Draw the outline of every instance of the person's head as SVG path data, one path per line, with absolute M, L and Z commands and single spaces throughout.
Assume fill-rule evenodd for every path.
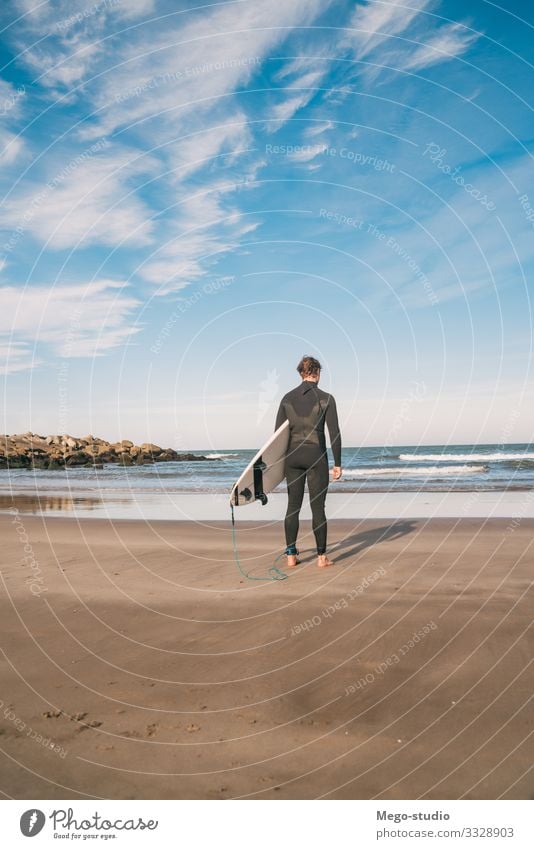
M 313 380 L 317 382 L 319 381 L 321 369 L 321 364 L 315 357 L 305 355 L 307 356 L 303 356 L 297 367 L 297 370 L 303 380 Z

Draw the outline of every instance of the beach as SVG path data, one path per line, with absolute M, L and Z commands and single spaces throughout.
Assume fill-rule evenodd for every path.
M 247 580 L 234 563 L 230 521 L 157 521 L 31 515 L 13 512 L 0 515 L 2 546 L 0 741 L 3 794 L 14 799 L 318 799 L 533 799 L 533 593 L 531 588 L 534 533 L 533 518 L 414 517 L 330 520 L 329 531 L 333 569 L 316 569 L 309 521 L 301 522 L 301 564 L 284 580 Z M 237 542 L 242 569 L 254 578 L 265 577 L 284 544 L 281 521 L 240 521 Z

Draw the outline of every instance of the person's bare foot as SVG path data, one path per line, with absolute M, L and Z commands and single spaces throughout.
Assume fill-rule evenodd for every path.
M 287 567 L 290 568 L 295 568 L 300 562 L 298 559 L 296 555 L 287 555 Z
M 328 555 L 324 554 L 320 554 L 322 555 L 318 555 L 317 564 L 318 568 L 326 568 L 334 565 L 333 561 L 329 559 Z

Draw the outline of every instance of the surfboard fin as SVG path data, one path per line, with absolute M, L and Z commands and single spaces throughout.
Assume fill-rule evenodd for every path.
M 263 472 L 267 467 L 260 456 L 253 466 L 254 495 L 256 500 L 260 500 L 260 501 L 264 507 L 268 501 L 267 495 L 263 491 Z

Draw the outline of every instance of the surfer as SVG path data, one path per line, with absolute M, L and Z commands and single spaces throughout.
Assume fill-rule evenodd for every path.
M 310 356 L 304 356 L 296 368 L 303 381 L 282 398 L 276 420 L 275 431 L 288 419 L 290 430 L 290 438 L 285 463 L 285 472 L 288 494 L 288 505 L 284 523 L 286 543 L 287 565 L 290 569 L 298 563 L 296 544 L 299 526 L 299 515 L 303 500 L 305 484 L 307 479 L 312 516 L 312 526 L 315 538 L 318 558 L 317 565 L 322 568 L 334 565 L 326 553 L 327 535 L 327 522 L 325 512 L 325 503 L 329 482 L 329 471 L 324 426 L 327 425 L 334 459 L 333 480 L 337 480 L 342 476 L 341 461 L 341 440 L 335 398 L 317 387 L 322 366 L 318 360 Z

